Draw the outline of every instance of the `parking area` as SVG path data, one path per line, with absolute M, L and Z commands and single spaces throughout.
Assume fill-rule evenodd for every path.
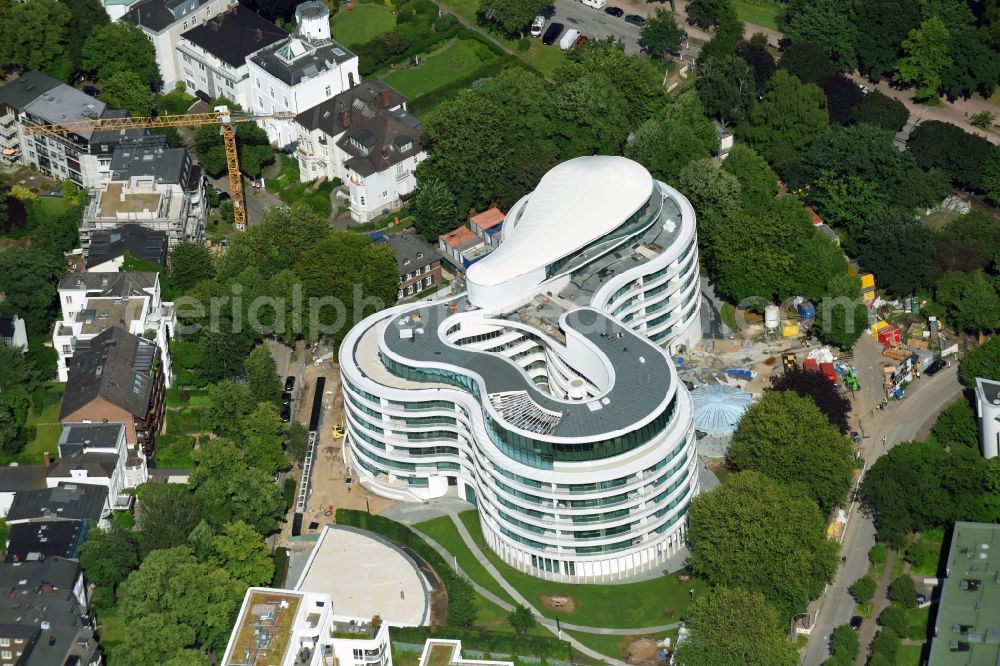
M 546 24 L 546 28 L 554 22 L 564 24 L 564 30 L 577 29 L 589 38 L 602 39 L 611 36 L 622 41 L 626 52 L 635 54 L 640 52 L 638 44 L 640 29 L 620 18 L 609 15 L 602 9 L 595 9 L 582 4 L 576 0 L 554 0 L 555 12 Z M 626 15 L 634 13 L 643 15 L 647 12 L 636 11 L 631 2 L 612 2 L 605 7 L 621 7 Z M 559 48 L 558 40 L 549 48 Z

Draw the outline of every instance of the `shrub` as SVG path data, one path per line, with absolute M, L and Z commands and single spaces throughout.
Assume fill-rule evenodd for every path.
M 860 648 L 860 644 L 857 632 L 846 623 L 835 628 L 831 634 L 830 641 L 830 651 L 833 656 L 852 663 L 859 653 Z
M 871 651 L 872 659 L 869 664 L 875 664 L 875 657 L 879 656 L 885 659 L 887 663 L 895 665 L 900 644 L 899 636 L 890 628 L 884 627 L 875 637 L 871 645 Z
M 868 557 L 870 564 L 881 564 L 885 563 L 887 554 L 887 549 L 885 545 L 881 544 L 876 544 L 869 550 Z
M 878 617 L 879 624 L 891 630 L 898 635 L 906 635 L 908 630 L 909 620 L 906 610 L 901 606 L 897 604 L 892 604 L 884 609 Z
M 897 577 L 891 582 L 888 592 L 888 598 L 892 601 L 899 604 L 906 609 L 911 609 L 916 607 L 916 589 L 912 578 L 907 575 L 902 575 Z
M 457 18 L 451 14 L 444 14 L 438 18 L 434 25 L 435 32 L 443 33 L 461 26 Z
M 569 643 L 552 637 L 548 637 L 503 633 L 467 628 L 443 627 L 393 627 L 390 631 L 391 640 L 395 642 L 422 644 L 429 638 L 437 637 L 461 640 L 464 649 L 488 652 L 495 657 L 502 655 L 532 656 L 570 662 L 571 652 Z
M 867 575 L 854 582 L 850 587 L 849 592 L 858 604 L 868 604 L 872 599 L 877 589 L 877 584 L 874 578 L 869 575 Z
M 287 547 L 277 547 L 274 552 L 274 573 L 272 581 L 272 586 L 279 587 L 283 585 L 285 576 L 287 572 L 288 560 L 289 560 Z

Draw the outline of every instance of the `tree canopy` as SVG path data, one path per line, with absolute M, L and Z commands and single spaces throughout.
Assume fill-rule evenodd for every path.
M 109 107 L 119 109 L 125 109 L 131 116 L 148 116 L 152 113 L 153 105 L 153 96 L 147 84 L 143 82 L 133 70 L 119 70 L 110 75 L 103 83 L 102 97 Z
M 530 25 L 533 18 L 542 12 L 547 5 L 546 0 L 480 0 L 478 10 L 478 16 L 483 20 L 495 25 L 508 35 L 523 35 Z
M 851 403 L 840 391 L 836 384 L 829 381 L 822 373 L 806 371 L 796 367 L 772 378 L 770 391 L 785 392 L 793 392 L 802 397 L 810 399 L 828 420 L 842 434 L 846 434 L 850 428 L 848 421 L 851 411 Z
M 738 126 L 737 135 L 744 138 L 759 152 L 773 164 L 791 159 L 795 153 L 826 130 L 829 124 L 826 98 L 821 89 L 813 84 L 804 84 L 785 70 L 779 69 L 771 79 L 762 101 L 753 108 L 747 121 Z
M 113 524 L 108 530 L 95 529 L 90 531 L 87 539 L 82 545 L 80 551 L 80 564 L 88 581 L 95 585 L 114 589 L 120 583 L 126 579 L 129 574 L 139 566 L 139 556 L 137 543 L 132 533 L 119 526 Z
M 665 59 L 671 55 L 676 55 L 680 53 L 681 47 L 687 38 L 686 32 L 676 23 L 673 13 L 661 7 L 657 7 L 654 15 L 648 18 L 640 33 L 639 46 L 653 58 Z
M 83 70 L 94 74 L 99 82 L 106 84 L 111 81 L 114 74 L 124 71 L 131 71 L 146 88 L 158 85 L 162 80 L 156 61 L 155 50 L 151 41 L 139 27 L 121 22 L 114 22 L 99 26 L 83 42 L 81 65 Z

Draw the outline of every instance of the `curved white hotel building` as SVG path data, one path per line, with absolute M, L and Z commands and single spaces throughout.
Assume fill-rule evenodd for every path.
M 468 269 L 465 292 L 443 300 L 396 306 L 367 318 L 351 330 L 340 349 L 347 432 L 346 460 L 364 486 L 383 496 L 416 502 L 452 493 L 477 504 L 486 541 L 507 563 L 536 576 L 573 582 L 616 580 L 657 566 L 683 544 L 688 506 L 698 487 L 691 401 L 669 356 L 700 339 L 698 268 L 694 210 L 682 194 L 653 178 L 642 166 L 621 157 L 582 157 L 554 167 L 507 215 L 501 247 Z

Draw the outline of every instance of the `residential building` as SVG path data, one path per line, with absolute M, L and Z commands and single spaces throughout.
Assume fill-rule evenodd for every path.
M 350 618 L 334 615 L 334 600 L 327 594 L 306 593 L 274 588 L 251 587 L 247 592 L 221 662 L 222 666 L 254 666 L 260 664 L 275 666 L 324 666 L 332 663 L 341 666 L 393 666 L 387 625 L 373 626 L 368 618 Z
M 70 361 L 78 346 L 111 328 L 118 328 L 137 336 L 150 336 L 157 346 L 160 361 L 166 372 L 165 381 L 170 386 L 170 371 L 169 340 L 176 327 L 176 317 L 171 303 L 162 303 L 158 273 L 129 272 L 123 273 L 89 273 L 69 274 L 61 279 L 58 288 L 61 316 L 54 326 L 52 340 L 54 349 L 58 352 L 57 373 L 59 381 L 66 382 L 69 376 Z
M 21 350 L 25 354 L 28 350 L 28 341 L 25 324 L 24 320 L 16 315 L 0 317 L 0 340 L 8 347 Z
M 95 273 L 119 272 L 122 268 L 126 254 L 137 260 L 159 265 L 166 268 L 169 254 L 169 239 L 166 232 L 148 229 L 140 224 L 125 224 L 105 230 L 91 232 L 85 260 L 86 271 Z
M 26 522 L 48 520 L 90 520 L 103 527 L 108 525 L 111 512 L 107 486 L 82 483 L 61 482 L 54 486 L 39 490 L 26 490 L 17 492 L 5 519 L 7 523 L 12 525 Z
M 421 145 L 422 125 L 406 108 L 406 100 L 397 92 L 377 79 L 355 85 L 301 113 L 295 119 L 297 149 L 294 154 L 300 165 L 300 178 L 304 182 L 319 178 L 340 179 L 348 186 L 351 218 L 358 222 L 365 222 L 397 209 L 416 188 L 415 170 L 418 163 L 427 157 Z
M 476 503 L 486 543 L 508 564 L 535 576 L 570 582 L 603 582 L 661 569 L 684 545 L 688 505 L 699 488 L 691 399 L 670 357 L 698 342 L 701 332 L 695 212 L 686 198 L 633 161 L 618 157 L 581 157 L 555 167 L 508 212 L 501 247 L 468 268 L 464 292 L 439 301 L 399 305 L 370 316 L 350 330 L 339 351 L 346 414 L 345 462 L 363 486 L 383 496 L 416 503 L 451 494 Z
M 64 122 L 128 116 L 126 111 L 107 109 L 105 103 L 39 72 L 29 71 L 0 88 L 0 140 L 6 161 L 35 167 L 45 174 L 60 179 L 68 179 L 82 187 L 95 187 L 107 177 L 111 153 L 118 144 L 136 140 L 149 132 L 143 128 L 121 131 L 97 131 L 82 129 L 57 135 L 49 134 L 34 134 L 27 131 L 31 126 L 57 124 Z
M 63 427 L 59 442 L 59 459 L 50 466 L 47 475 L 47 485 L 52 487 L 64 482 L 107 486 L 111 508 L 121 510 L 131 508 L 133 496 L 122 492 L 128 488 L 134 488 L 146 482 L 149 478 L 145 458 L 140 447 L 127 445 L 125 437 L 125 427 L 123 423 L 66 423 Z
M 439 236 L 439 249 L 443 257 L 453 268 L 462 274 L 471 265 L 487 256 L 490 250 L 483 238 L 477 235 L 467 227 L 463 226 Z
M 190 155 L 185 148 L 167 148 L 164 137 L 150 137 L 144 140 L 117 146 L 111 156 L 109 177 L 90 190 L 88 204 L 84 212 L 80 232 L 81 245 L 86 256 L 94 233 L 100 231 L 110 231 L 123 225 L 134 224 L 166 233 L 171 247 L 185 241 L 200 242 L 204 239 L 207 209 L 204 200 L 204 181 L 201 167 L 193 163 Z
M 299 114 L 355 86 L 360 80 L 357 56 L 330 38 L 328 9 L 322 2 L 308 2 L 305 15 L 297 7 L 297 16 L 306 19 L 298 24 L 295 34 L 269 46 L 248 57 L 250 110 L 257 114 L 286 113 Z M 290 147 L 299 138 L 291 120 L 267 120 L 260 122 L 272 142 L 280 148 Z
M 6 592 L 5 604 L 0 604 L 0 666 L 100 666 L 103 662 L 103 653 L 95 635 L 93 619 L 88 612 L 83 577 L 78 563 L 59 557 L 51 557 L 38 561 L 25 561 L 0 565 L 0 588 Z
M 81 520 L 42 520 L 15 524 L 8 529 L 6 563 L 39 561 L 56 556 L 71 559 L 78 559 L 80 547 L 88 534 L 90 522 Z
M 496 207 L 492 208 L 472 216 L 469 219 L 469 228 L 480 238 L 482 238 L 486 245 L 492 250 L 499 246 L 502 239 L 502 229 L 505 216 L 500 209 Z
M 18 466 L 0 466 L 0 518 L 6 517 L 17 493 L 24 491 L 41 490 L 47 487 L 46 479 L 47 469 L 44 465 L 22 465 Z
M 130 447 L 139 444 L 145 457 L 152 456 L 156 434 L 162 429 L 164 410 L 164 369 L 156 343 L 131 334 L 117 327 L 112 327 L 90 339 L 79 342 L 70 363 L 68 380 L 60 411 L 60 422 L 124 423 L 126 430 L 125 441 Z
M 1000 452 L 1000 382 L 977 377 L 975 392 L 977 415 L 979 422 L 979 440 L 982 456 L 987 459 L 996 457 Z
M 171 91 L 178 82 L 184 81 L 183 71 L 178 60 L 177 47 L 184 32 L 239 4 L 236 0 L 137 0 L 119 20 L 138 27 L 147 35 L 154 47 L 156 60 L 163 80 L 162 90 Z
M 930 666 L 961 666 L 1000 663 L 1000 571 L 997 554 L 1000 549 L 1000 526 L 994 524 L 965 522 L 955 522 L 947 557 L 945 578 L 940 581 L 940 593 L 933 622 L 933 633 L 928 662 Z
M 376 241 L 390 246 L 395 254 L 399 279 L 397 298 L 402 299 L 435 287 L 441 283 L 441 264 L 440 257 L 436 249 L 413 230 L 408 230 L 395 234 L 388 234 Z
M 231 5 L 226 11 L 190 29 L 182 34 L 177 46 L 179 63 L 181 68 L 179 75 L 184 81 L 187 91 L 209 99 L 225 98 L 237 103 L 244 109 L 250 108 L 249 87 L 249 74 L 246 59 L 261 49 L 287 37 L 287 33 L 245 6 Z

